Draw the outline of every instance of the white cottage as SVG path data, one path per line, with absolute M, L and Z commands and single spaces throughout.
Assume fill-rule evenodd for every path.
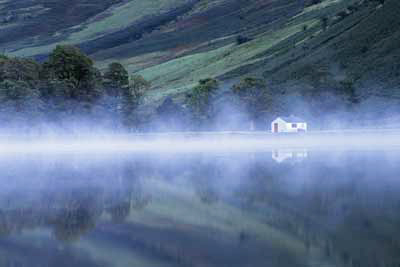
M 289 133 L 306 132 L 307 130 L 307 123 L 302 119 L 294 116 L 291 116 L 287 117 L 279 117 L 274 120 L 271 124 L 271 131 L 274 133 Z

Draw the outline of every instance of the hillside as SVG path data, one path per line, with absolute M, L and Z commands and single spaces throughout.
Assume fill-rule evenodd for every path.
M 60 0 L 2 1 L 0 5 L 0 46 L 5 55 L 31 57 L 43 61 L 57 44 L 72 44 L 78 46 L 95 60 L 98 68 L 104 69 L 108 63 L 117 61 L 123 64 L 130 74 L 139 74 L 151 82 L 152 88 L 146 93 L 143 103 L 144 110 L 151 111 L 168 95 L 179 101 L 202 79 L 213 77 L 229 85 L 243 77 L 252 76 L 264 78 L 275 96 L 286 100 L 286 96 L 299 94 L 303 97 L 320 95 L 322 91 L 336 93 L 341 90 L 351 90 L 352 97 L 357 97 L 357 102 L 368 103 L 373 95 L 373 104 L 381 107 L 383 103 L 393 102 L 395 107 L 400 98 L 399 83 L 400 3 L 395 0 L 378 1 L 372 0 L 331 0 L 313 1 L 291 0 L 153 0 L 149 1 L 131 0 L 98 1 L 92 0 L 65 2 Z M 244 42 L 237 43 L 238 36 L 244 38 Z M 336 105 L 321 101 L 322 105 Z
M 190 1 L 186 0 L 156 1 L 117 1 L 118 3 L 103 1 L 101 5 L 92 0 L 87 3 L 67 4 L 68 8 L 56 7 L 56 2 L 63 6 L 62 1 L 54 1 L 39 5 L 35 1 L 16 3 L 6 0 L 1 7 L 3 16 L 11 16 L 10 20 L 3 19 L 1 40 L 8 40 L 1 43 L 2 50 L 8 55 L 41 58 L 45 56 L 58 44 L 71 44 L 78 45 L 95 59 L 100 66 L 115 60 L 122 62 L 131 72 L 144 71 L 147 78 L 155 80 L 157 73 L 147 74 L 153 71 L 150 68 L 168 62 L 173 65 L 176 58 L 186 62 L 193 54 L 195 58 L 206 57 L 202 61 L 207 65 L 207 58 L 229 52 L 238 34 L 264 38 L 283 22 L 302 11 L 304 4 L 297 0 L 259 0 L 250 2 L 239 0 Z M 85 9 L 85 14 L 74 16 L 80 9 Z M 156 87 L 166 83 L 162 80 L 154 83 Z M 192 82 L 196 82 L 203 77 L 193 77 Z M 207 74 L 216 75 L 211 68 Z M 187 85 L 187 81 L 183 81 L 179 84 Z M 25 19 L 27 11 L 30 19 Z M 191 68 L 199 68 L 194 63 Z M 25 10 L 37 10 L 36 13 Z M 249 56 L 257 55 L 258 51 Z M 235 69 L 236 63 L 231 63 Z

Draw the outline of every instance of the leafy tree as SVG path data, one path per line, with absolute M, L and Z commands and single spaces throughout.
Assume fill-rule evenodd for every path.
M 182 107 L 180 105 L 176 104 L 172 98 L 172 97 L 169 96 L 165 98 L 163 102 L 156 110 L 158 116 L 161 117 L 166 117 L 164 116 L 170 117 L 177 116 L 181 115 L 182 111 Z
M 23 81 L 29 83 L 31 86 L 39 81 L 41 66 L 36 62 L 32 60 L 28 59 L 15 58 L 11 59 L 7 58 L 0 58 L 0 81 L 8 80 L 15 81 Z
M 184 110 L 182 106 L 174 102 L 173 98 L 169 96 L 164 99 L 164 100 L 162 104 L 156 109 L 157 116 L 161 127 L 170 130 L 178 130 L 179 127 L 183 126 L 186 120 L 185 118 L 185 114 Z
M 216 93 L 219 87 L 219 84 L 217 80 L 210 78 L 200 80 L 198 85 L 194 87 L 194 88 L 189 96 L 189 104 L 193 117 L 199 125 L 200 125 L 211 119 L 214 113 L 213 108 L 213 101 L 215 98 Z
M 109 64 L 103 75 L 102 84 L 106 97 L 101 99 L 97 102 L 96 111 L 99 120 L 107 121 L 109 125 L 108 126 L 113 128 L 117 128 L 121 127 L 121 119 L 125 120 L 126 115 L 128 118 L 128 114 L 124 114 L 132 103 L 134 99 L 130 94 L 129 80 L 129 76 L 127 71 L 122 64 L 116 62 Z M 117 115 L 119 119 L 115 119 Z
M 349 103 L 351 104 L 355 104 L 359 103 L 359 99 L 356 93 L 356 91 L 354 85 L 354 81 L 350 79 L 347 79 L 341 82 L 342 89 L 341 87 L 344 96 Z
M 76 47 L 68 45 L 60 45 L 54 49 L 45 63 L 41 64 L 29 59 L 11 58 L 0 56 L 0 119 L 4 124 L 4 121 L 16 121 L 16 118 L 25 118 L 29 121 L 42 111 L 46 109 L 46 119 L 56 122 L 61 122 L 65 119 L 72 118 L 77 115 L 82 119 L 97 120 L 106 120 L 115 119 L 115 115 L 122 116 L 125 126 L 132 127 L 138 123 L 138 117 L 135 112 L 145 91 L 149 89 L 151 84 L 139 75 L 132 76 L 130 81 L 127 70 L 119 63 L 115 62 L 110 64 L 103 75 L 95 68 L 92 60 Z M 105 91 L 109 97 L 102 97 Z
M 31 89 L 27 83 L 23 81 L 19 81 L 5 80 L 0 83 L 0 101 L 12 100 L 13 101 L 18 101 L 29 98 L 30 97 L 38 96 L 38 91 Z
M 139 121 L 139 117 L 135 113 L 139 105 L 146 90 L 150 89 L 151 83 L 146 80 L 140 75 L 135 75 L 131 77 L 131 81 L 128 90 L 124 91 L 122 98 L 122 109 L 123 123 L 126 127 L 131 128 L 138 125 Z
M 29 59 L 14 58 L 0 57 L 0 119 L 2 126 L 23 125 L 27 127 L 36 121 L 42 115 L 43 105 L 38 88 L 40 69 L 41 65 L 34 61 Z
M 74 115 L 80 115 L 80 106 L 84 105 L 89 108 L 93 107 L 86 102 L 81 102 L 76 99 L 69 97 L 74 94 L 75 88 L 69 83 L 64 81 L 58 80 L 51 80 L 43 82 L 40 88 L 41 97 L 45 104 L 47 112 L 47 118 L 55 122 L 61 122 L 65 119 Z
M 130 85 L 131 91 L 142 94 L 151 87 L 151 83 L 144 78 L 143 76 L 139 75 L 134 75 L 131 77 L 131 81 Z
M 232 89 L 233 93 L 238 96 L 241 104 L 242 104 L 252 120 L 257 120 L 259 116 L 269 108 L 270 108 L 272 102 L 272 98 L 267 89 L 265 81 L 261 79 L 249 77 L 243 79 L 237 84 L 234 85 Z
M 68 45 L 58 45 L 50 55 L 48 61 L 43 64 L 43 73 L 42 78 L 49 80 L 60 80 L 65 82 L 71 89 L 69 92 L 71 94 L 66 96 L 77 100 L 92 101 L 101 94 L 98 83 L 101 79 L 101 74 L 97 69 L 93 67 L 93 61 L 76 47 Z
M 107 69 L 104 74 L 103 79 L 103 84 L 105 88 L 108 95 L 115 96 L 121 95 L 123 89 L 127 89 L 129 85 L 129 75 L 127 71 L 122 64 L 118 63 L 112 63 L 110 64 L 109 64 Z
M 43 108 L 43 104 L 39 96 L 39 90 L 31 87 L 28 82 L 23 81 L 5 80 L 0 83 L 0 119 L 3 124 L 14 124 L 23 123 L 28 126 L 32 123 L 42 115 Z

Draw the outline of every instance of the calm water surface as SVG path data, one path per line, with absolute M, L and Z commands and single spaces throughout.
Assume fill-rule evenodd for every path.
M 140 266 L 284 266 L 400 266 L 400 155 L 398 151 L 341 152 L 294 150 L 286 149 L 263 153 L 238 153 L 159 155 L 60 156 L 49 158 L 42 156 L 0 157 L 0 266 L 59 267 L 66 266 L 87 267 L 96 266 L 113 267 Z

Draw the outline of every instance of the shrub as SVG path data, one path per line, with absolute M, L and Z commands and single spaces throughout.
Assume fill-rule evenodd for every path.
M 305 6 L 310 6 L 318 4 L 322 2 L 322 0 L 308 0 L 305 2 Z
M 361 53 L 363 53 L 363 54 L 368 52 L 369 49 L 368 46 L 363 46 L 361 49 Z
M 339 12 L 335 15 L 341 19 L 343 19 L 350 15 L 346 10 L 343 10 Z
M 353 13 L 359 10 L 359 7 L 355 5 L 350 5 L 349 7 L 348 5 L 348 10 L 352 13 Z
M 326 29 L 327 29 L 329 20 L 327 17 L 322 17 L 321 19 L 320 17 L 321 25 L 321 26 L 324 32 Z
M 251 41 L 251 38 L 240 35 L 239 34 L 236 38 L 236 43 L 239 45 L 243 44 L 247 42 Z
M 312 4 L 314 5 L 318 4 L 322 2 L 322 0 L 312 0 Z

